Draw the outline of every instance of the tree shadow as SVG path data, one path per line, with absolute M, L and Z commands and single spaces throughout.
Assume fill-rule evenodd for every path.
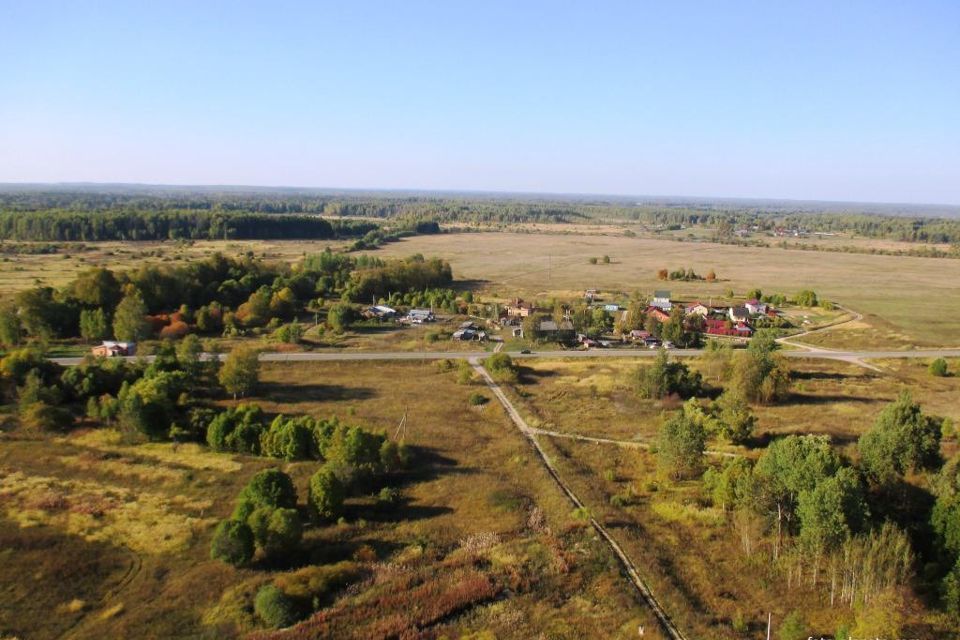
M 453 284 L 454 288 L 458 290 L 475 292 L 480 290 L 484 287 L 489 284 L 490 281 L 485 279 L 465 279 L 463 280 L 456 280 Z
M 367 521 L 382 523 L 390 523 L 416 521 L 451 513 L 453 509 L 446 506 L 412 504 L 409 498 L 402 498 L 399 502 L 392 504 L 378 502 L 372 505 L 366 504 L 345 505 L 345 516 L 348 520 L 362 518 Z
M 860 402 L 868 404 L 873 404 L 885 402 L 883 400 L 871 397 L 858 395 L 830 394 L 823 394 L 809 395 L 794 392 L 789 394 L 785 400 L 779 404 L 784 405 L 827 405 L 835 403 L 850 402 Z
M 335 384 L 293 384 L 278 382 L 261 383 L 258 395 L 281 403 L 311 401 L 345 401 L 370 399 L 377 396 L 377 392 L 373 389 L 365 387 L 351 387 Z

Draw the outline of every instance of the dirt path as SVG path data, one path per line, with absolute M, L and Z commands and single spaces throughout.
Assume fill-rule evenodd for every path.
M 793 346 L 802 349 L 808 353 L 832 353 L 838 350 L 810 345 L 795 340 L 811 334 L 826 332 L 846 324 L 862 320 L 863 314 L 837 304 L 836 306 L 846 312 L 850 316 L 821 327 L 809 330 L 796 335 L 779 338 L 775 341 L 781 344 Z M 854 356 L 839 356 L 835 359 L 844 361 L 878 372 L 883 372 L 880 368 Z
M 577 508 L 588 512 L 584 504 L 563 480 L 547 454 L 541 446 L 536 437 L 539 431 L 529 427 L 499 386 L 480 363 L 477 357 L 472 357 L 469 362 L 499 401 L 517 428 L 530 442 L 548 471 L 560 488 Z M 642 598 L 653 612 L 662 629 L 671 640 L 686 640 L 685 636 L 674 624 L 639 573 L 636 567 L 621 547 L 601 523 L 591 516 L 589 521 L 592 526 L 611 548 Z

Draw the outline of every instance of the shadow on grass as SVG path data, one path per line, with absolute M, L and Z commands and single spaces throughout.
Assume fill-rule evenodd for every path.
M 865 396 L 837 394 L 823 394 L 811 395 L 792 393 L 781 403 L 781 406 L 796 405 L 827 405 L 836 403 L 851 402 L 859 402 L 871 404 L 878 403 L 886 403 L 881 399 Z
M 489 284 L 489 280 L 483 279 L 466 279 L 462 280 L 456 280 L 453 284 L 454 288 L 459 291 L 469 291 L 473 292 L 481 290 L 484 287 Z
M 365 387 L 351 387 L 335 384 L 294 384 L 278 382 L 261 383 L 258 395 L 279 403 L 313 401 L 341 401 L 370 399 L 377 396 L 377 392 L 373 389 Z

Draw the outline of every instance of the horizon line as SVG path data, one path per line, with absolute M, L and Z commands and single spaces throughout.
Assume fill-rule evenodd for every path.
M 960 210 L 960 203 L 936 202 L 902 202 L 859 200 L 845 200 L 766 196 L 737 196 L 617 193 L 508 190 L 497 190 L 469 188 L 375 187 L 345 187 L 317 186 L 196 183 L 82 181 L 0 181 L 0 189 L 18 188 L 62 187 L 146 188 L 169 189 L 214 189 L 247 190 L 252 192 L 278 190 L 306 192 L 317 192 L 317 195 L 345 193 L 389 193 L 498 196 L 503 197 L 551 197 L 563 199 L 586 198 L 673 200 L 695 200 L 711 202 L 724 201 L 741 201 L 897 207 L 944 207 Z

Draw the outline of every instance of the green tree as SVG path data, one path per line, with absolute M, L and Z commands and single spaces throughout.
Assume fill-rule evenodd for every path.
M 177 364 L 181 370 L 182 370 L 195 380 L 202 375 L 204 367 L 201 358 L 203 351 L 203 347 L 199 337 L 194 334 L 189 334 L 181 339 L 177 344 L 175 351 Z
M 754 490 L 755 507 L 773 516 L 777 526 L 777 542 L 774 555 L 779 554 L 783 531 L 791 528 L 800 494 L 806 491 L 811 491 L 824 479 L 835 474 L 841 465 L 839 457 L 832 448 L 827 437 L 810 435 L 802 436 L 792 435 L 772 442 L 758 460 L 754 470 L 755 485 Z
M 0 303 L 0 345 L 11 346 L 16 346 L 20 344 L 23 329 L 17 311 L 16 307 L 11 300 L 7 300 Z
M 265 429 L 263 412 L 258 405 L 248 404 L 241 404 L 234 408 L 230 408 L 217 414 L 209 423 L 206 428 L 206 439 L 209 446 L 216 451 L 230 451 L 258 455 L 261 451 L 261 438 Z
M 800 540 L 803 545 L 817 560 L 824 553 L 835 550 L 852 535 L 861 530 L 868 516 L 868 511 L 861 483 L 856 471 L 849 467 L 842 467 L 836 474 L 821 481 L 812 489 L 799 493 L 797 512 L 800 525 Z
M 265 455 L 290 461 L 306 459 L 312 457 L 314 453 L 314 440 L 309 418 L 303 419 L 287 419 L 281 414 L 274 419 L 269 428 L 261 437 L 261 452 Z
M 95 309 L 84 309 L 80 311 L 79 321 L 80 333 L 81 337 L 87 340 L 101 340 L 109 336 L 109 327 L 106 315 L 101 307 Z
M 886 484 L 910 470 L 922 470 L 935 469 L 940 463 L 940 444 L 941 434 L 939 421 L 923 414 L 919 405 L 913 401 L 908 391 L 902 391 L 898 398 L 881 412 L 871 429 L 861 436 L 858 443 L 862 466 L 871 479 L 880 484 Z
M 222 561 L 235 566 L 240 566 L 249 562 L 253 557 L 255 551 L 253 534 L 249 527 L 246 523 L 231 519 L 222 521 L 217 527 L 214 533 L 211 545 L 211 558 Z
M 113 325 L 114 335 L 118 340 L 135 342 L 146 338 L 150 331 L 150 324 L 146 317 L 148 311 L 141 293 L 136 289 L 130 289 L 118 305 L 114 314 Z
M 702 378 L 698 372 L 691 372 L 685 364 L 678 362 L 671 361 L 666 350 L 661 349 L 658 353 L 653 366 L 641 368 L 638 373 L 638 391 L 642 397 L 658 399 L 675 394 L 683 398 L 687 398 L 701 394 L 702 389 Z
M 234 396 L 234 400 L 238 396 L 244 396 L 254 392 L 259 382 L 259 351 L 255 346 L 241 345 L 234 348 L 227 357 L 219 373 L 219 381 L 226 391 Z
M 323 467 L 311 477 L 309 487 L 309 503 L 312 511 L 318 519 L 329 521 L 338 518 L 342 512 L 346 491 L 344 486 L 331 469 Z
M 746 458 L 738 457 L 727 460 L 720 469 L 712 467 L 705 472 L 703 478 L 704 486 L 710 494 L 713 503 L 725 510 L 731 509 L 743 503 L 749 499 L 752 489 L 752 465 Z
M 121 297 L 121 287 L 113 272 L 103 267 L 95 267 L 81 273 L 74 279 L 69 288 L 70 295 L 81 304 L 92 308 L 111 309 L 117 304 Z
M 744 444 L 752 435 L 757 418 L 753 415 L 747 402 L 739 393 L 733 390 L 726 390 L 721 394 L 716 403 L 718 434 L 725 439 L 736 444 Z
M 327 318 L 327 326 L 332 330 L 336 332 L 342 332 L 347 330 L 357 319 L 357 313 L 353 306 L 344 302 L 333 305 L 328 311 Z
M 795 297 L 795 302 L 798 306 L 809 307 L 814 307 L 818 306 L 818 298 L 815 292 L 809 290 L 805 290 L 798 293 Z
M 666 421 L 662 426 L 659 432 L 657 442 L 657 453 L 659 465 L 663 472 L 676 479 L 690 477 L 698 473 L 701 469 L 706 440 L 706 432 L 702 424 L 686 411 Z
M 277 469 L 268 469 L 257 473 L 244 488 L 238 497 L 237 502 L 233 515 L 234 519 L 246 522 L 250 515 L 259 508 L 265 507 L 271 509 L 283 508 L 292 509 L 296 507 L 297 497 L 296 490 L 289 475 Z

